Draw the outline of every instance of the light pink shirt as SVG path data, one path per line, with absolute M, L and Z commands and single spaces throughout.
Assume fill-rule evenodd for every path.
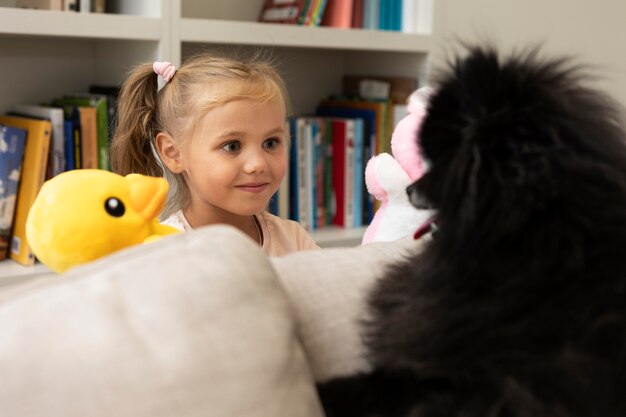
M 280 256 L 299 251 L 315 249 L 319 249 L 319 247 L 312 238 L 300 224 L 294 221 L 280 218 L 267 212 L 261 212 L 255 216 L 261 228 L 261 232 L 263 237 L 263 244 L 261 248 L 270 256 Z M 182 231 L 188 231 L 192 229 L 181 209 L 163 221 L 161 223 L 175 228 Z

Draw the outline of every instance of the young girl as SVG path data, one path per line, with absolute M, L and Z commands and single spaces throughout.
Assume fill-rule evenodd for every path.
M 295 251 L 318 248 L 315 242 L 298 223 L 276 217 L 264 211 L 270 198 L 277 190 L 286 172 L 289 140 L 286 128 L 287 96 L 283 81 L 271 65 L 256 59 L 243 61 L 203 54 L 189 59 L 178 69 L 166 62 L 137 65 L 122 87 L 118 103 L 118 122 L 112 143 L 111 158 L 114 171 L 123 175 L 131 173 L 165 177 L 170 185 L 167 205 L 162 215 L 163 223 L 185 231 L 209 224 L 224 223 L 238 228 L 261 246 L 268 255 L 283 255 Z M 166 83 L 158 91 L 158 76 Z

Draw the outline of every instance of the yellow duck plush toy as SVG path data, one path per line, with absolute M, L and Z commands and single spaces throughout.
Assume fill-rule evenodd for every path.
M 176 229 L 158 223 L 157 217 L 163 208 L 166 200 L 168 185 L 164 179 L 134 174 L 125 177 L 108 171 L 92 169 L 82 169 L 65 172 L 45 182 L 29 212 L 26 227 L 27 240 L 35 256 L 44 264 L 56 272 L 63 272 L 77 265 L 85 263 L 130 246 L 151 241 L 170 234 L 177 233 Z

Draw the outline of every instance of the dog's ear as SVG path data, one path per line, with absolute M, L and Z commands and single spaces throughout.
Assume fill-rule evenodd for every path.
M 427 114 L 422 127 L 420 139 L 423 153 L 432 163 L 432 169 L 423 179 L 424 185 L 416 184 L 415 189 L 424 192 L 437 207 L 463 210 L 463 215 L 471 217 L 480 205 L 492 205 L 495 198 L 509 200 L 512 206 L 526 202 L 538 202 L 554 193 L 553 166 L 567 148 L 561 139 L 566 135 L 568 104 L 559 94 L 559 89 L 566 96 L 572 85 L 572 69 L 566 66 L 567 60 L 539 61 L 536 49 L 501 60 L 494 48 L 470 48 L 468 55 L 451 63 L 449 69 L 440 77 L 435 95 L 430 100 Z M 427 184 L 437 182 L 437 188 Z

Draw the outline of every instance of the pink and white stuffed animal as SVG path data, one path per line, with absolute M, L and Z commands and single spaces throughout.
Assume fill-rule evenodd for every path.
M 398 123 L 392 135 L 391 144 L 393 156 L 385 153 L 372 157 L 367 164 L 365 172 L 366 185 L 369 193 L 382 203 L 365 233 L 363 239 L 362 244 L 379 241 L 393 241 L 413 234 L 418 228 L 432 217 L 432 210 L 418 210 L 409 202 L 406 188 L 423 174 L 425 169 L 418 144 L 418 140 L 421 123 L 426 114 L 426 107 L 428 99 L 433 91 L 428 87 L 424 87 L 415 91 L 410 98 L 408 108 L 409 114 Z

